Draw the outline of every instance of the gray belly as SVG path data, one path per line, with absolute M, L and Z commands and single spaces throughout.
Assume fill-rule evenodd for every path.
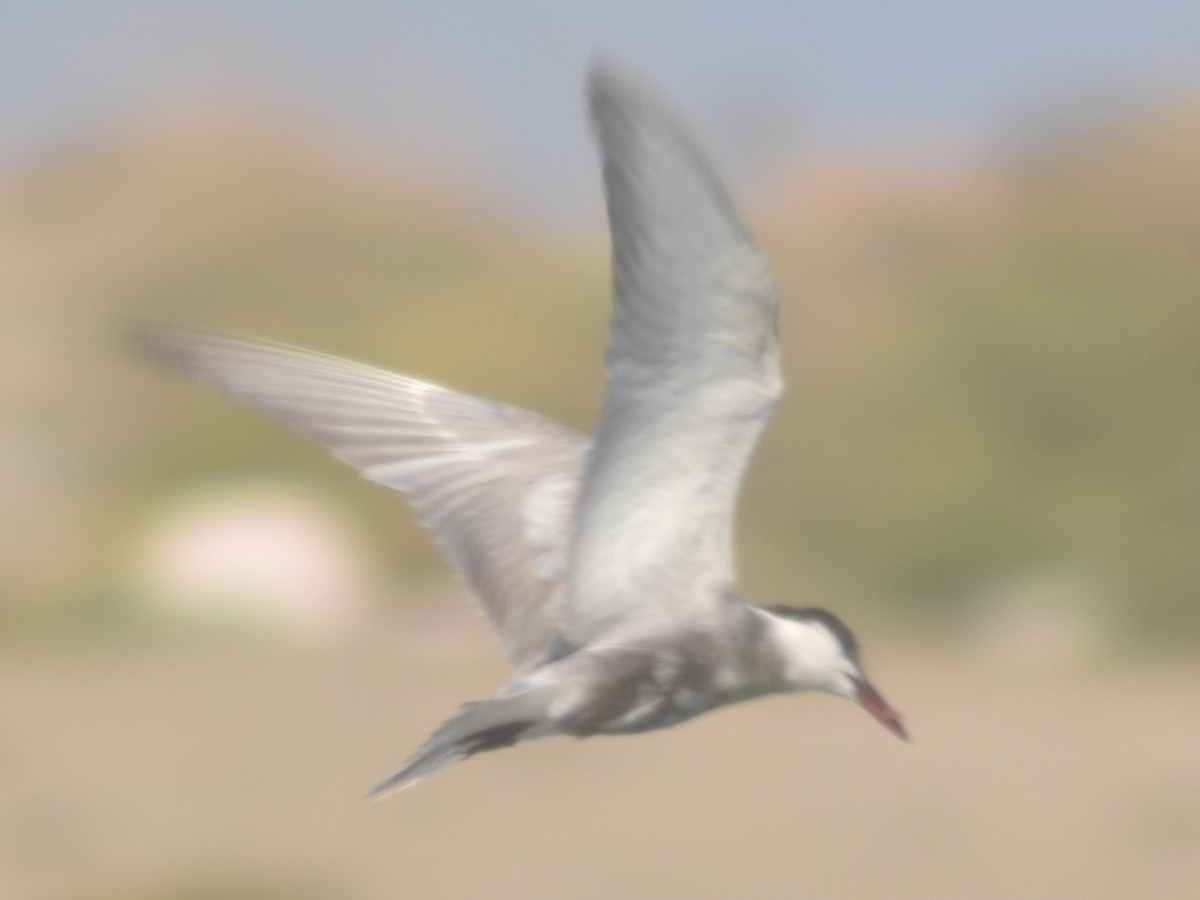
M 576 674 L 580 675 L 578 699 L 556 719 L 561 732 L 578 736 L 634 733 L 670 726 L 729 702 L 758 692 L 748 689 L 736 668 L 713 647 L 708 645 L 698 648 L 652 648 L 612 649 L 587 655 Z

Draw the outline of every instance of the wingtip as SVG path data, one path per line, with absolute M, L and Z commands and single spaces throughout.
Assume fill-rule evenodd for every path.
M 267 341 L 258 341 L 231 334 L 201 328 L 181 327 L 152 322 L 137 322 L 125 330 L 125 344 L 128 351 L 136 357 L 166 368 L 187 372 L 191 372 L 198 362 L 203 360 L 206 354 L 221 350 L 256 345 L 270 345 L 280 349 L 287 346 Z
M 597 54 L 592 59 L 589 65 L 585 84 L 589 110 L 594 123 L 615 107 L 622 106 L 627 108 L 646 104 L 661 105 L 656 101 L 652 101 L 653 93 L 645 83 L 627 67 L 608 56 Z
M 592 96 L 629 84 L 630 78 L 627 68 L 609 56 L 602 53 L 595 53 L 590 59 L 587 71 L 586 83 L 588 94 Z
M 121 342 L 126 351 L 133 355 L 143 357 L 152 352 L 154 344 L 153 335 L 157 330 L 157 326 L 151 323 L 142 321 L 136 321 L 123 328 L 121 335 Z
M 133 356 L 159 365 L 178 367 L 180 363 L 185 337 L 190 333 L 185 330 L 157 323 L 144 321 L 134 323 L 125 329 L 123 343 L 127 352 Z

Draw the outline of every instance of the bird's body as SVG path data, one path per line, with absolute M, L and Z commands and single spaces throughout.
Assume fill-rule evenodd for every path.
M 603 161 L 614 258 L 613 338 L 605 360 L 610 386 L 592 439 L 535 414 L 345 360 L 280 345 L 205 333 L 148 328 L 141 337 L 145 351 L 259 408 L 327 447 L 370 479 L 404 492 L 484 609 L 516 671 L 512 680 L 488 700 L 467 704 L 428 738 L 399 772 L 379 785 L 377 793 L 413 782 L 460 758 L 540 736 L 632 733 L 666 727 L 725 704 L 772 692 L 819 689 L 855 699 L 898 736 L 905 736 L 900 721 L 863 676 L 854 638 L 841 622 L 821 608 L 753 607 L 736 594 L 731 533 L 737 494 L 751 452 L 782 392 L 776 338 L 776 297 L 772 276 L 717 178 L 690 135 L 654 100 L 603 66 L 588 81 L 592 117 Z

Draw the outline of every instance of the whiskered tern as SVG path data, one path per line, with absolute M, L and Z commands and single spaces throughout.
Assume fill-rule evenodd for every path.
M 590 438 L 534 413 L 341 359 L 273 343 L 200 332 L 148 327 L 139 334 L 142 351 L 264 412 L 324 446 L 367 478 L 404 493 L 489 618 L 516 673 L 492 698 L 466 704 L 422 743 L 400 770 L 373 789 L 376 795 L 409 785 L 467 756 L 548 735 L 626 734 L 667 727 L 726 704 L 774 692 L 822 690 L 854 700 L 897 736 L 907 737 L 899 718 L 864 675 L 855 638 L 838 617 L 818 607 L 751 606 L 736 592 L 731 532 L 737 496 L 752 449 L 781 395 L 775 284 L 768 267 L 700 147 L 659 101 L 610 66 L 597 65 L 588 77 L 587 96 L 602 165 L 612 243 L 614 307 L 607 355 L 608 388 L 595 434 Z

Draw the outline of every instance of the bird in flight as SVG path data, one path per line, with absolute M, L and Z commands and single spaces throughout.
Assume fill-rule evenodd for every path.
M 819 607 L 751 606 L 736 591 L 731 532 L 737 495 L 752 449 L 781 395 L 774 279 L 711 165 L 691 135 L 653 94 L 603 63 L 589 73 L 586 95 L 601 160 L 612 244 L 614 306 L 605 363 L 609 388 L 592 438 L 537 414 L 338 358 L 269 342 L 150 326 L 139 334 L 142 351 L 276 418 L 330 450 L 369 479 L 404 493 L 489 618 L 515 674 L 489 699 L 467 703 L 428 737 L 398 771 L 371 791 L 377 796 L 408 785 L 473 754 L 549 735 L 627 734 L 667 727 L 730 703 L 774 692 L 824 691 L 853 700 L 901 739 L 908 737 L 899 717 L 865 676 L 854 635 L 835 615 Z

